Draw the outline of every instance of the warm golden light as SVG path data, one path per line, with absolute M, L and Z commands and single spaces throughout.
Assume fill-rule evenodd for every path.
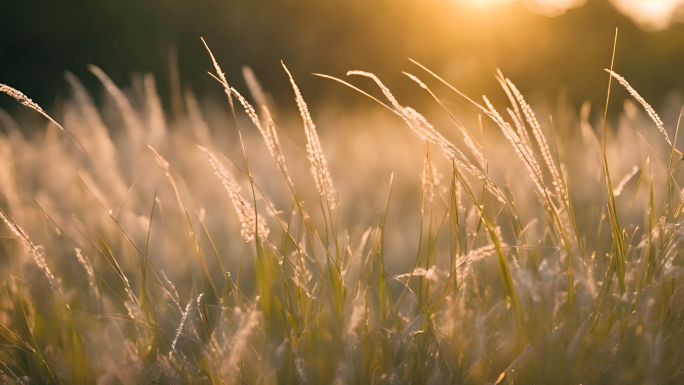
M 632 20 L 643 29 L 648 30 L 662 30 L 676 23 L 684 21 L 684 0 L 610 0 L 610 3 L 620 12 Z M 550 17 L 560 16 L 570 10 L 579 8 L 586 4 L 588 0 L 455 0 L 475 6 L 499 6 L 503 4 L 518 1 L 523 4 L 526 8 L 535 13 Z
M 551 17 L 558 16 L 569 10 L 583 6 L 587 0 L 458 0 L 464 3 L 476 6 L 482 6 L 489 5 L 491 6 L 518 1 L 531 11 L 542 15 Z
M 641 27 L 650 30 L 658 30 L 666 28 L 676 22 L 682 22 L 682 12 L 684 12 L 684 0 L 611 0 L 611 3 L 621 12 L 631 19 Z
M 571 9 L 577 8 L 583 6 L 587 0 L 521 0 L 527 8 L 536 13 L 551 17 L 560 15 Z

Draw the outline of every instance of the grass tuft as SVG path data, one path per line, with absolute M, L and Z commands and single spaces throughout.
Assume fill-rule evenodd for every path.
M 140 77 L 133 93 L 116 85 L 99 67 L 89 66 L 111 97 L 98 107 L 74 74 L 66 74 L 73 93 L 56 114 L 63 126 L 18 90 L 0 84 L 0 90 L 51 121 L 45 130 L 22 130 L 3 110 L 0 137 L 0 271 L 0 378 L 7 384 L 90 383 L 251 384 L 579 384 L 621 383 L 676 384 L 684 382 L 683 263 L 681 152 L 677 148 L 679 122 L 675 130 L 611 66 L 601 142 L 587 103 L 575 118 L 571 112 L 541 119 L 546 105 L 533 103 L 499 70 L 494 75 L 509 105 L 497 105 L 484 96 L 482 105 L 419 63 L 435 85 L 406 72 L 411 85 L 434 100 L 434 109 L 420 112 L 402 103 L 374 73 L 350 70 L 356 81 L 373 81 L 373 91 L 329 75 L 316 75 L 340 83 L 376 102 L 363 111 L 311 112 L 289 69 L 283 66 L 295 94 L 294 101 L 272 102 L 249 67 L 242 68 L 249 94 L 232 87 L 206 44 L 209 65 L 228 98 L 228 110 L 198 98 L 187 88 L 171 119 L 164 113 L 153 76 Z M 624 118 L 612 121 L 613 77 L 645 108 L 645 114 L 626 101 Z M 446 101 L 454 92 L 466 103 L 459 114 Z M 299 113 L 295 120 L 276 110 L 296 107 Z M 624 176 L 615 187 L 610 174 Z M 574 111 L 573 105 L 551 110 Z

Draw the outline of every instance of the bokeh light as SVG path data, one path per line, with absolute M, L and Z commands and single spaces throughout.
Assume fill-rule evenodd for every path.
M 666 29 L 675 23 L 684 21 L 684 0 L 609 0 L 612 5 L 620 12 L 632 20 L 643 29 L 651 31 Z M 517 0 L 532 12 L 549 17 L 555 17 L 564 14 L 568 11 L 584 6 L 588 0 Z M 500 6 L 506 3 L 516 2 L 516 0 L 457 0 L 477 7 L 488 6 Z
M 551 17 L 560 15 L 571 9 L 577 8 L 583 6 L 587 0 L 521 0 L 527 8 L 536 13 Z
M 683 21 L 682 14 L 684 11 L 684 0 L 611 0 L 611 3 L 621 12 L 627 16 L 644 29 L 651 30 L 661 30 L 670 26 L 674 23 Z

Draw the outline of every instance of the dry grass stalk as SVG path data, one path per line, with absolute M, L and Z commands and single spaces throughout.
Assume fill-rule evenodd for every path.
M 295 93 L 296 100 L 304 126 L 305 133 L 307 138 L 307 153 L 311 166 L 311 172 L 316 183 L 319 194 L 326 199 L 330 208 L 333 209 L 336 207 L 335 192 L 333 184 L 319 138 L 313 121 L 309 112 L 308 107 L 302 96 L 300 91 L 287 67 L 282 64 L 290 80 L 290 82 Z
M 154 146 L 158 146 L 165 142 L 167 129 L 164 114 L 159 96 L 157 90 L 154 75 L 147 73 L 144 78 L 144 85 L 146 105 L 148 112 L 148 124 L 149 128 L 148 139 L 148 143 Z
M 523 119 L 517 104 L 516 100 L 513 95 L 510 88 L 509 88 L 505 78 L 502 73 L 499 69 L 497 69 L 495 77 L 501 86 L 504 90 L 510 102 L 512 109 L 508 111 L 516 126 L 517 131 L 518 135 L 523 143 L 528 147 L 530 147 L 530 142 L 529 137 L 526 130 L 524 126 Z
M 174 351 L 175 351 L 177 343 L 185 325 L 190 308 L 193 302 L 194 301 L 189 301 L 185 309 L 185 311 L 181 311 L 181 318 L 178 329 L 176 331 L 173 341 L 172 340 L 171 350 L 169 353 L 169 357 L 172 357 Z
M 192 91 L 189 89 L 185 91 L 185 102 L 187 110 L 187 113 L 191 128 L 197 140 L 203 145 L 208 145 L 211 141 L 211 135 L 210 130 L 204 118 L 197 99 Z
M 664 136 L 668 144 L 672 145 L 668 135 L 664 128 L 664 124 L 658 115 L 652 107 L 626 80 L 626 79 L 613 71 L 606 69 L 606 71 L 612 75 L 619 83 L 625 87 L 628 91 L 643 107 L 649 116 L 653 121 Z
M 239 327 L 233 338 L 230 347 L 230 351 L 226 361 L 226 366 L 234 372 L 247 346 L 249 337 L 253 330 L 258 326 L 261 319 L 261 312 L 255 309 L 253 309 Z
M 365 306 L 361 292 L 359 292 L 355 298 L 352 303 L 352 311 L 349 318 L 346 330 L 347 334 L 352 340 L 356 339 L 357 335 L 357 329 L 364 319 L 365 313 Z
M 274 142 L 270 131 L 268 131 L 263 128 L 254 108 L 252 106 L 238 91 L 231 87 L 231 91 L 236 97 L 253 123 L 257 128 L 261 134 L 271 155 L 275 157 Z
M 617 197 L 617 196 L 621 195 L 622 192 L 627 183 L 639 172 L 639 170 L 638 166 L 633 166 L 632 170 L 629 172 L 622 178 L 617 187 L 615 187 L 613 191 L 613 195 Z
M 280 170 L 283 174 L 289 186 L 292 188 L 294 185 L 287 170 L 285 163 L 285 160 L 277 131 L 277 127 L 272 117 L 269 109 L 264 105 L 263 111 L 267 125 L 267 132 L 269 132 L 272 139 L 274 152 L 272 155 L 276 158 L 277 164 Z
M 234 179 L 222 165 L 214 155 L 202 146 L 198 146 L 206 155 L 213 169 L 227 191 L 237 213 L 241 226 L 241 235 L 246 242 L 250 242 L 254 239 L 256 228 L 258 228 L 259 234 L 262 239 L 267 238 L 270 232 L 265 220 L 262 216 L 257 216 L 250 203 L 240 195 L 241 188 Z
M 263 114 L 263 109 L 268 107 L 268 103 L 267 98 L 251 68 L 248 66 L 242 66 L 242 73 L 250 93 L 256 102 L 257 107 L 259 108 L 261 113 Z
M 529 148 L 531 148 L 530 141 L 529 137 L 522 121 L 515 111 L 514 111 L 509 108 L 506 109 L 509 115 L 515 124 L 518 135 L 522 143 L 523 143 Z
M 264 129 L 253 107 L 238 91 L 231 87 L 233 93 L 241 104 L 250 118 L 261 134 L 266 144 L 268 151 L 275 160 L 279 169 L 283 174 L 289 185 L 293 185 L 287 170 L 275 124 L 271 116 L 269 109 L 264 105 L 262 107 L 262 112 L 265 118 L 267 126 Z
M 565 240 L 563 234 L 569 233 L 570 225 L 569 218 L 566 210 L 560 210 L 558 206 L 550 199 L 551 193 L 546 187 L 541 169 L 534 156 L 532 149 L 524 143 L 520 136 L 513 130 L 509 123 L 504 120 L 491 103 L 486 96 L 482 96 L 488 110 L 488 116 L 494 120 L 501 129 L 504 135 L 509 141 L 524 164 L 528 172 L 539 192 L 540 196 L 546 197 L 546 200 L 558 219 L 553 221 L 560 237 Z M 545 162 L 549 168 L 557 171 L 551 157 L 544 137 L 531 109 L 521 97 L 517 100 L 522 100 L 521 106 L 531 126 L 534 124 L 538 129 L 532 129 L 535 133 L 535 137 L 540 147 L 546 148 Z M 566 208 L 569 203 L 562 182 L 559 175 L 554 178 L 554 185 L 562 208 Z M 512 89 L 515 95 L 520 95 L 509 80 L 507 83 Z
M 505 79 L 506 83 L 511 89 L 522 109 L 528 123 L 532 129 L 533 134 L 542 154 L 542 156 L 551 174 L 554 186 L 559 200 L 564 203 L 566 200 L 566 194 L 560 174 L 555 164 L 545 137 L 532 109 L 526 101 L 523 96 L 511 81 L 510 79 Z
M 285 165 L 285 160 L 282 151 L 277 131 L 277 127 L 273 119 L 271 111 L 268 106 L 269 104 L 265 93 L 264 93 L 258 80 L 249 66 L 243 66 L 242 69 L 243 76 L 252 96 L 255 100 L 260 111 L 262 120 L 265 120 L 266 130 L 259 129 L 262 134 L 271 154 L 275 159 L 289 186 L 294 186 Z M 249 107 L 245 106 L 246 110 Z
M 93 291 L 98 302 L 99 302 L 100 296 L 98 288 L 96 284 L 96 279 L 93 267 L 88 258 L 83 254 L 81 249 L 75 247 L 75 253 L 78 261 L 83 267 L 87 273 L 89 286 Z
M 496 252 L 494 244 L 490 244 L 476 249 L 470 250 L 467 254 L 460 256 L 457 260 L 456 265 L 459 266 L 463 264 L 468 264 L 476 262 L 480 260 L 488 257 L 492 255 Z
M 439 146 L 447 158 L 454 161 L 458 165 L 483 182 L 485 186 L 500 202 L 506 202 L 505 196 L 501 190 L 496 186 L 492 180 L 477 167 L 471 163 L 468 159 L 460 150 L 437 131 L 434 128 L 422 115 L 410 107 L 405 107 L 399 104 L 388 88 L 383 84 L 377 76 L 371 73 L 363 71 L 348 71 L 346 75 L 357 75 L 367 77 L 373 80 L 378 86 L 386 97 L 391 102 L 393 112 L 402 118 L 409 127 L 423 140 L 428 141 Z
M 180 207 L 182 213 L 185 213 L 186 211 L 181 199 L 176 183 L 170 171 L 170 166 L 168 162 L 151 146 L 147 146 L 154 154 L 156 160 L 159 166 L 161 166 L 164 170 L 166 175 L 169 179 L 172 186 L 178 203 Z
M 422 188 L 423 194 L 428 201 L 432 202 L 435 195 L 435 187 L 440 184 L 440 176 L 435 164 L 427 156 L 424 161 L 423 170 L 421 176 Z
M 541 171 L 531 151 L 531 149 L 524 144 L 516 133 L 509 124 L 499 114 L 486 96 L 482 96 L 488 109 L 487 111 L 489 115 L 501 129 L 504 135 L 509 141 L 522 161 L 536 186 L 541 194 L 545 196 L 546 190 L 542 177 Z
M 483 150 L 479 143 L 477 143 L 464 126 L 454 119 L 454 121 L 464 137 L 464 142 L 471 152 L 475 157 L 482 168 L 485 168 L 487 163 L 483 153 Z M 439 100 L 424 82 L 423 82 L 416 76 L 406 72 L 403 72 L 405 75 L 418 84 L 424 89 L 428 91 L 433 97 L 436 100 L 441 104 Z
M 137 114 L 131 105 L 129 100 L 103 70 L 92 64 L 87 67 L 98 78 L 105 88 L 107 92 L 111 95 L 121 115 L 132 143 L 136 146 L 140 144 L 142 140 L 142 125 Z
M 121 170 L 117 162 L 117 150 L 101 117 L 92 99 L 79 79 L 68 71 L 65 76 L 71 88 L 76 102 L 75 107 L 79 112 L 73 124 L 66 124 L 78 133 L 81 142 L 88 152 L 98 155 L 90 158 L 96 164 L 98 176 L 102 176 L 101 180 L 112 192 L 114 197 L 120 198 L 126 193 L 126 182 L 122 175 Z
M 20 91 L 14 88 L 1 83 L 0 84 L 0 92 L 4 93 L 14 98 L 21 104 L 34 110 L 49 120 L 62 130 L 64 131 L 64 128 L 45 112 L 38 104 L 34 102 L 24 94 Z
M 23 231 L 6 215 L 4 211 L 0 209 L 0 217 L 14 235 L 24 243 L 28 251 L 32 255 L 37 266 L 45 275 L 50 283 L 55 289 L 59 289 L 54 276 L 48 266 L 42 251 L 42 247 L 34 245 L 29 238 L 27 234 Z
M 224 73 L 220 67 L 214 56 L 212 52 L 209 48 L 205 40 L 202 37 L 202 41 L 210 56 L 214 67 L 218 77 L 217 78 L 224 88 L 224 92 L 225 92 L 227 96 L 232 110 L 234 107 L 231 93 L 229 83 L 228 83 Z
M 175 286 L 172 281 L 171 281 L 163 270 L 160 271 L 162 277 L 170 287 L 170 292 L 169 290 L 171 300 L 174 302 L 178 309 L 182 312 L 182 308 L 180 305 L 180 298 L 177 290 Z

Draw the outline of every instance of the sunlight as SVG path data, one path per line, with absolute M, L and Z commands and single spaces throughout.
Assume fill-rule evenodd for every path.
M 684 9 L 684 0 L 611 0 L 611 3 L 621 12 L 631 19 L 641 27 L 648 30 L 660 30 L 668 27 L 675 22 L 681 22 L 682 16 L 681 14 Z
M 558 16 L 563 14 L 570 9 L 578 8 L 584 5 L 587 0 L 456 0 L 463 3 L 474 6 L 496 6 L 517 1 L 521 2 L 526 8 L 535 13 L 550 17 Z
M 675 23 L 684 21 L 684 0 L 608 0 L 612 5 L 621 13 L 629 18 L 642 28 L 646 30 L 662 30 Z M 455 0 L 465 4 L 481 7 L 495 7 L 519 1 L 529 10 L 538 14 L 550 17 L 560 16 L 570 10 L 580 8 L 586 4 L 588 0 Z
M 521 0 L 527 8 L 536 13 L 551 17 L 560 15 L 571 9 L 578 8 L 584 5 L 587 0 Z

